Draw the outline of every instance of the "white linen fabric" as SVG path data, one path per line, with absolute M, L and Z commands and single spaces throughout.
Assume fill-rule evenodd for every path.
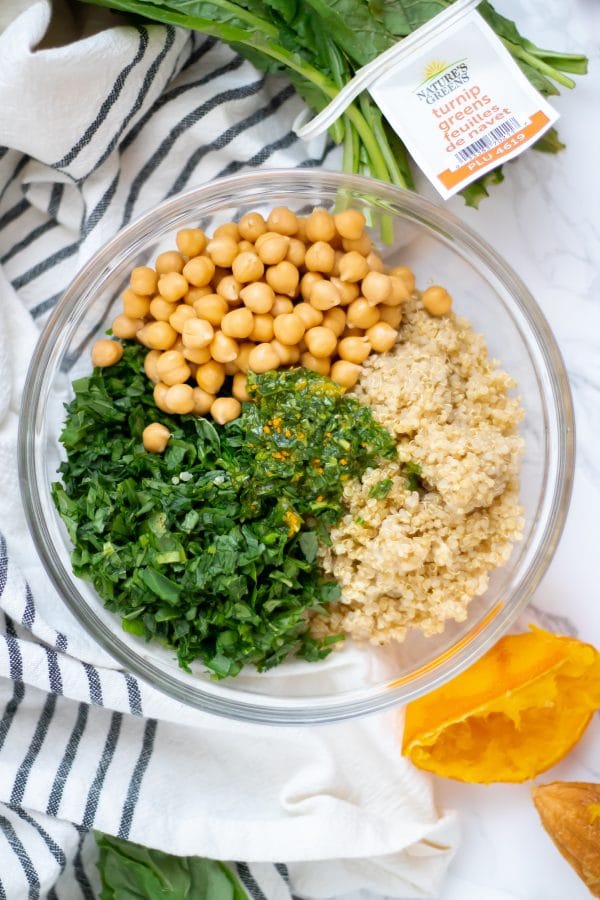
M 330 145 L 302 146 L 291 127 L 302 105 L 287 82 L 261 74 L 217 40 L 168 27 L 127 23 L 120 17 L 82 5 L 13 0 L 0 6 L 0 247 L 0 898 L 95 898 L 99 890 L 91 828 L 174 853 L 233 860 L 250 896 L 264 900 L 333 897 L 364 889 L 380 897 L 434 897 L 458 841 L 455 817 L 436 810 L 429 780 L 400 757 L 397 715 L 390 713 L 355 722 L 309 729 L 260 727 L 229 722 L 184 708 L 126 673 L 79 628 L 45 577 L 26 529 L 17 476 L 17 421 L 26 369 L 41 327 L 76 270 L 122 225 L 175 191 L 248 167 L 317 166 L 330 159 Z

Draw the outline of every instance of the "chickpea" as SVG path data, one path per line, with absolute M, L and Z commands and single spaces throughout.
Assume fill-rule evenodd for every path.
M 231 266 L 238 253 L 238 245 L 237 240 L 224 234 L 223 236 L 216 237 L 209 241 L 206 247 L 206 252 L 216 266 L 227 268 Z
M 293 307 L 294 313 L 301 319 L 306 329 L 319 325 L 323 322 L 323 313 L 310 304 L 305 302 L 302 302 Z
M 275 317 L 284 314 L 293 312 L 294 306 L 292 300 L 285 296 L 279 295 L 275 295 L 275 299 L 270 312 L 273 317 Z
M 143 430 L 142 439 L 144 449 L 153 453 L 162 453 L 166 449 L 170 436 L 169 430 L 162 424 L 156 422 L 149 425 Z
M 383 301 L 385 305 L 396 306 L 404 302 L 410 298 L 410 294 L 403 279 L 402 279 L 397 276 L 389 276 L 392 286 L 391 296 L 385 301 Z
M 385 322 L 379 321 L 367 330 L 366 335 L 372 347 L 376 352 L 381 353 L 389 351 L 394 345 L 396 341 L 398 333 L 392 326 Z
M 319 310 L 327 310 L 340 305 L 341 297 L 336 287 L 328 280 L 322 279 L 315 283 L 311 291 L 309 301 L 311 306 Z
M 214 336 L 213 340 L 210 345 L 210 351 L 213 359 L 220 363 L 226 363 L 233 362 L 237 358 L 239 347 L 236 341 L 231 337 L 226 335 L 221 331 L 217 331 Z
M 247 241 L 254 242 L 263 234 L 267 231 L 267 225 L 262 215 L 257 212 L 249 212 L 242 216 L 238 223 L 238 230 L 241 237 Z
M 290 238 L 287 250 L 286 259 L 298 268 L 299 268 L 304 264 L 306 251 L 306 247 L 303 241 L 295 238 Z
M 254 318 L 252 312 L 245 307 L 241 307 L 226 314 L 222 319 L 221 326 L 223 334 L 231 338 L 243 339 L 249 337 L 254 327 Z
M 148 315 L 150 304 L 150 297 L 138 295 L 132 290 L 128 288 L 122 293 L 123 310 L 125 315 L 133 319 L 141 319 Z
M 208 393 L 215 394 L 221 389 L 225 379 L 225 372 L 223 364 L 211 359 L 209 362 L 199 366 L 196 372 L 196 379 L 198 386 Z
M 185 323 L 188 319 L 196 317 L 196 313 L 192 307 L 185 304 L 179 304 L 169 318 L 169 322 L 174 329 L 181 334 Z
M 289 248 L 289 238 L 280 234 L 273 232 L 267 232 L 260 236 L 255 245 L 255 251 L 263 263 L 267 265 L 274 265 L 285 259 Z
M 323 280 L 323 276 L 321 274 L 314 272 L 307 272 L 302 277 L 300 284 L 300 292 L 304 301 L 308 303 L 310 299 L 310 295 L 313 287 L 317 282 Z
M 209 284 L 215 273 L 215 263 L 207 256 L 202 255 L 191 258 L 185 265 L 182 273 L 189 283 L 196 287 L 205 287 Z
M 358 210 L 349 209 L 334 215 L 334 222 L 338 233 L 343 239 L 354 240 L 358 240 L 361 238 L 366 222 L 364 215 Z
M 216 239 L 228 238 L 233 240 L 237 243 L 239 241 L 240 237 L 238 225 L 234 222 L 229 222 L 221 225 L 216 228 L 213 234 L 213 238 Z
M 92 361 L 93 365 L 102 368 L 111 366 L 119 362 L 123 355 L 123 346 L 118 342 L 107 339 L 100 339 L 93 344 L 92 353 Z
M 271 346 L 275 351 L 282 365 L 292 365 L 298 362 L 300 355 L 300 351 L 298 346 L 294 346 L 286 345 L 276 339 L 275 339 L 270 342 Z
M 165 395 L 165 402 L 172 412 L 176 414 L 187 414 L 192 412 L 194 408 L 193 388 L 188 384 L 173 384 L 167 391 Z
M 380 315 L 380 320 L 388 324 L 395 329 L 399 328 L 402 318 L 402 309 L 398 306 L 392 307 L 388 305 L 383 305 L 379 307 Z
M 385 265 L 382 259 L 376 252 L 372 250 L 366 257 L 367 264 L 369 265 L 370 270 L 375 271 L 381 273 L 385 273 L 386 269 Z
M 367 234 L 363 233 L 360 238 L 354 240 L 352 239 L 342 239 L 342 244 L 343 248 L 346 252 L 355 251 L 366 257 L 372 251 L 372 244 L 371 240 Z
M 207 285 L 200 287 L 193 286 L 189 288 L 188 292 L 183 299 L 186 304 L 193 306 L 196 300 L 212 293 L 211 287 Z
M 215 399 L 215 395 L 207 392 L 199 387 L 193 387 L 193 393 L 194 407 L 192 411 L 194 415 L 206 415 L 209 411 Z
M 335 351 L 337 344 L 337 336 L 329 329 L 322 326 L 316 326 L 307 331 L 305 337 L 307 347 L 310 354 L 318 358 L 330 357 Z
M 339 277 L 340 273 L 340 263 L 345 254 L 341 250 L 335 249 L 334 254 L 334 264 L 329 276 L 335 277 Z
M 333 216 L 324 209 L 318 208 L 310 213 L 305 222 L 305 234 L 309 242 L 314 243 L 322 241 L 327 242 L 331 242 L 336 234 L 336 229 Z
M 233 376 L 232 389 L 232 393 L 236 399 L 242 402 L 246 402 L 251 399 L 247 389 L 247 375 L 243 372 L 238 372 Z
M 340 295 L 340 305 L 344 306 L 348 305 L 359 296 L 360 292 L 358 284 L 353 282 L 344 282 L 337 278 L 332 276 L 331 282 L 336 288 Z
M 221 397 L 215 399 L 210 409 L 210 412 L 214 420 L 219 424 L 223 425 L 239 417 L 241 410 L 241 404 L 236 398 L 230 397 Z
M 306 217 L 300 216 L 296 216 L 297 227 L 297 231 L 295 235 L 296 238 L 306 243 Z
M 443 316 L 450 312 L 452 304 L 452 298 L 444 287 L 433 285 L 424 291 L 421 298 L 424 307 L 430 315 L 437 316 Z
M 377 271 L 370 271 L 362 281 L 362 294 L 372 306 L 385 302 L 391 297 L 392 291 L 392 284 L 389 276 Z
M 208 346 L 200 348 L 187 347 L 183 346 L 182 352 L 184 356 L 188 361 L 188 363 L 195 366 L 203 364 L 211 360 L 210 344 Z M 195 369 L 192 374 L 195 376 Z
M 259 343 L 268 342 L 272 340 L 274 336 L 273 316 L 266 314 L 259 314 L 254 316 L 253 329 L 249 336 L 249 340 Z
M 171 413 L 172 411 L 167 404 L 166 397 L 169 387 L 161 382 L 155 384 L 153 392 L 154 401 L 156 406 L 164 412 Z
M 331 367 L 330 375 L 331 379 L 344 388 L 349 389 L 353 387 L 357 382 L 361 372 L 361 366 L 345 360 L 337 360 Z
M 157 369 L 157 361 L 161 354 L 161 351 L 155 350 L 151 350 L 146 355 L 144 359 L 144 371 L 148 378 L 155 384 L 161 380 Z
M 168 321 L 171 315 L 176 311 L 178 304 L 174 302 L 169 302 L 159 295 L 158 295 L 150 301 L 149 314 L 155 321 Z
M 301 354 L 300 361 L 302 367 L 319 373 L 326 376 L 329 375 L 331 364 L 330 358 L 318 358 L 306 351 Z
M 255 346 L 249 354 L 248 361 L 248 368 L 257 373 L 264 372 L 278 368 L 280 364 L 280 359 L 275 349 L 271 343 L 260 343 Z
M 223 278 L 231 276 L 231 269 L 223 267 L 216 266 L 214 274 L 212 278 L 211 282 L 216 292 L 220 283 Z
M 389 270 L 389 275 L 400 278 L 404 283 L 409 294 L 412 294 L 415 290 L 416 283 L 414 274 L 410 268 L 406 266 L 398 266 Z
M 325 315 L 322 322 L 323 326 L 328 328 L 333 331 L 338 338 L 344 330 L 346 323 L 346 314 L 340 307 L 336 307 L 329 310 Z
M 177 350 L 170 350 L 162 353 L 156 361 L 156 369 L 159 376 L 159 381 L 169 386 L 186 382 L 190 377 L 191 371 L 183 354 Z
M 245 284 L 249 282 L 257 281 L 262 278 L 264 271 L 264 266 L 262 261 L 255 253 L 245 252 L 238 255 L 232 262 L 232 272 L 237 281 Z
M 171 349 L 177 338 L 177 333 L 167 321 L 155 321 L 147 324 L 137 333 L 136 337 L 142 344 L 150 349 L 163 350 Z
M 267 226 L 269 230 L 285 235 L 290 236 L 295 235 L 298 230 L 298 221 L 296 216 L 288 207 L 276 207 L 271 212 L 267 220 Z
M 296 296 L 298 290 L 299 278 L 299 271 L 293 264 L 288 261 L 284 260 L 277 264 L 269 267 L 266 271 L 266 281 L 273 289 L 276 294 L 285 294 L 291 297 Z
M 376 323 L 380 317 L 379 309 L 371 304 L 363 297 L 359 297 L 348 306 L 347 313 L 347 322 L 349 326 L 367 329 Z
M 206 320 L 194 318 L 195 319 L 188 319 L 184 324 L 182 335 L 182 339 L 184 346 L 196 349 L 200 349 L 211 344 L 214 336 L 214 330 L 212 324 Z
M 228 376 L 232 376 L 238 372 L 239 368 L 237 364 L 237 360 L 232 360 L 234 361 L 224 362 L 225 374 Z
M 238 241 L 238 254 L 242 252 L 255 252 L 255 247 L 253 243 L 249 241 L 245 240 Z
M 207 239 L 203 231 L 197 227 L 192 229 L 182 229 L 177 232 L 176 237 L 176 243 L 178 248 L 182 255 L 190 258 L 195 257 L 202 253 L 205 248 L 207 243 Z
M 324 273 L 331 273 L 335 262 L 335 251 L 330 244 L 322 241 L 318 241 L 310 246 L 306 251 L 305 260 L 305 266 L 308 271 L 314 271 Z
M 132 319 L 125 315 L 118 315 L 113 321 L 111 326 L 114 336 L 123 339 L 133 339 L 139 330 L 143 327 L 144 323 L 142 319 Z
M 188 291 L 189 285 L 185 277 L 181 274 L 173 272 L 160 275 L 158 283 L 158 292 L 167 301 L 173 303 L 183 298 Z
M 242 286 L 234 277 L 233 275 L 226 275 L 220 280 L 216 289 L 217 294 L 229 302 L 234 302 L 239 300 Z
M 258 314 L 263 314 L 268 313 L 271 309 L 275 300 L 275 294 L 272 288 L 267 284 L 263 282 L 257 281 L 243 287 L 240 292 L 240 296 L 247 308 L 252 312 Z
M 360 281 L 365 278 L 369 271 L 369 267 L 367 263 L 366 258 L 356 251 L 351 251 L 344 254 L 341 259 L 339 265 L 340 273 L 339 277 L 341 281 L 354 283 Z
M 218 294 L 207 294 L 194 302 L 193 307 L 196 314 L 199 318 L 207 320 L 213 326 L 219 325 L 229 308 L 226 300 Z
M 346 337 L 341 340 L 338 345 L 337 351 L 340 358 L 349 362 L 359 364 L 363 362 L 369 355 L 371 351 L 371 346 L 368 339 L 364 337 Z
M 158 275 L 156 271 L 149 267 L 144 266 L 134 268 L 131 273 L 130 280 L 130 290 L 136 294 L 145 296 L 152 295 L 156 292 L 158 279 Z
M 240 371 L 245 372 L 249 369 L 249 356 L 256 345 L 250 342 L 245 342 L 240 345 L 237 360 L 236 358 L 236 363 Z
M 360 328 L 352 327 L 347 325 L 344 330 L 342 334 L 342 338 L 351 337 L 364 337 L 364 330 Z
M 185 261 L 181 253 L 174 251 L 167 251 L 158 255 L 155 261 L 156 272 L 160 275 L 171 273 L 182 273 L 185 263 Z
M 304 335 L 306 328 L 301 318 L 293 312 L 292 313 L 284 314 L 277 316 L 274 320 L 273 328 L 276 339 L 281 343 L 287 346 L 297 345 Z

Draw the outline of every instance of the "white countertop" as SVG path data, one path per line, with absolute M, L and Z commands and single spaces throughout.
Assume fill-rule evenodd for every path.
M 569 630 L 600 648 L 600 596 L 597 561 L 600 550 L 600 302 L 600 120 L 600 4 L 590 0 L 500 0 L 495 8 L 516 21 L 521 31 L 540 46 L 590 55 L 590 74 L 579 79 L 576 90 L 550 100 L 563 115 L 556 126 L 568 149 L 557 156 L 529 152 L 505 168 L 506 182 L 493 189 L 493 199 L 484 201 L 477 212 L 466 208 L 459 197 L 450 201 L 450 208 L 495 247 L 525 281 L 550 322 L 566 362 L 572 388 L 577 424 L 577 462 L 572 501 L 564 533 L 555 557 L 533 600 L 536 607 L 548 614 L 546 626 L 557 631 Z M 435 786 L 438 804 L 459 810 L 463 828 L 463 842 L 451 868 L 440 900 L 588 900 L 590 894 L 544 833 L 530 798 L 530 785 L 475 786 L 437 779 Z M 600 781 L 600 717 L 596 715 L 582 741 L 566 760 L 536 780 L 540 783 L 557 780 Z

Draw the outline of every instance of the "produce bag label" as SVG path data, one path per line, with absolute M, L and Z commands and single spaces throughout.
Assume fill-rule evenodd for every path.
M 442 35 L 437 35 L 391 65 L 383 75 L 369 87 L 370 93 L 421 169 L 444 198 L 448 198 L 488 171 L 517 156 L 543 135 L 560 116 L 529 82 L 498 37 L 477 12 L 473 10 L 459 21 L 449 23 Z

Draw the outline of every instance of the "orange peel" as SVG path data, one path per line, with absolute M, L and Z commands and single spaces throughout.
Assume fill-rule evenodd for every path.
M 559 636 L 533 626 L 529 632 L 505 636 L 471 667 L 435 691 L 409 704 L 406 711 L 402 751 L 417 766 L 441 776 L 474 783 L 522 782 L 535 777 L 561 760 L 581 738 L 595 710 L 600 708 L 600 653 L 592 646 L 570 637 Z

